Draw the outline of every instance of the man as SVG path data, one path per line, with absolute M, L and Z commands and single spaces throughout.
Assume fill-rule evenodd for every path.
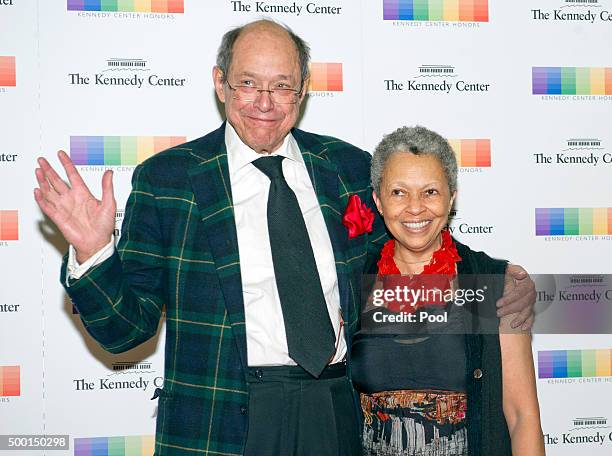
M 39 159 L 35 197 L 42 210 L 55 222 L 72 247 L 64 262 L 62 279 L 89 333 L 109 352 L 127 351 L 155 335 L 163 307 L 166 313 L 165 385 L 154 394 L 159 398 L 155 447 L 157 455 L 360 455 L 358 420 L 352 389 L 346 373 L 347 348 L 358 321 L 360 277 L 367 258 L 375 257 L 386 236 L 381 219 L 375 220 L 372 231 L 350 239 L 341 219 L 350 196 L 357 195 L 373 209 L 369 187 L 369 154 L 334 138 L 310 134 L 294 128 L 308 84 L 308 46 L 289 30 L 271 21 L 258 21 L 228 32 L 223 38 L 213 76 L 217 96 L 224 105 L 228 122 L 206 136 L 156 155 L 136 168 L 117 251 L 112 240 L 115 208 L 111 171 L 104 172 L 102 200 L 94 199 L 65 152 L 58 155 L 72 185 L 66 185 L 44 159 Z M 519 321 L 530 320 L 533 285 L 523 272 L 514 270 L 519 287 L 505 298 L 515 303 L 503 309 L 510 313 L 526 307 Z

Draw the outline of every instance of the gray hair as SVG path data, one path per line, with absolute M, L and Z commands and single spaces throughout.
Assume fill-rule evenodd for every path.
M 221 43 L 217 53 L 216 64 L 222 73 L 223 81 L 225 81 L 229 72 L 232 60 L 233 47 L 240 34 L 247 28 L 258 23 L 264 23 L 277 26 L 285 30 L 293 42 L 297 50 L 302 82 L 306 80 L 309 75 L 310 49 L 307 43 L 297 35 L 286 25 L 270 19 L 262 19 L 239 26 L 230 30 L 223 35 Z
M 457 162 L 455 154 L 447 140 L 437 133 L 421 126 L 402 127 L 389 134 L 385 135 L 374 151 L 371 164 L 371 183 L 375 192 L 379 195 L 384 168 L 388 160 L 396 152 L 408 152 L 417 155 L 431 155 L 436 157 L 441 163 L 447 180 L 450 193 L 455 192 L 457 187 Z

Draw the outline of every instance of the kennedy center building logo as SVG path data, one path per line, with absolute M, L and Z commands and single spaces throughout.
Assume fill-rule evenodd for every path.
M 469 95 L 478 96 L 489 92 L 491 88 L 491 83 L 460 77 L 455 67 L 450 65 L 421 65 L 414 76 L 408 79 L 387 79 L 383 80 L 385 90 L 409 93 L 438 93 L 446 95 L 456 92 Z
M 592 416 L 586 417 L 573 418 L 570 422 L 570 428 L 563 432 L 559 433 L 544 433 L 544 439 L 546 446 L 573 446 L 580 445 L 584 447 L 592 447 L 591 451 L 586 448 L 582 448 L 577 452 L 571 454 L 599 454 L 596 449 L 601 449 L 602 446 L 609 446 L 612 441 L 612 432 L 608 431 L 611 428 L 606 417 L 598 416 Z
M 559 151 L 555 153 L 538 152 L 533 154 L 535 164 L 542 166 L 563 166 L 586 167 L 609 166 L 612 162 L 612 153 L 607 151 L 603 140 L 595 137 L 573 137 L 565 140 Z
M 177 87 L 181 88 L 186 86 L 187 78 L 175 75 L 152 73 L 146 60 L 135 58 L 111 58 L 106 60 L 105 67 L 102 71 L 94 73 L 76 72 L 68 74 L 69 78 L 69 84 L 75 86 L 97 86 L 120 87 L 140 89 L 144 87 L 162 88 Z
M 154 452 L 154 436 L 120 436 L 118 437 L 77 438 L 74 439 L 74 456 L 151 456 Z
M 589 417 L 585 418 L 577 418 L 573 419 L 573 425 L 577 428 L 587 426 L 602 428 L 607 428 L 611 427 L 607 425 L 607 418 L 603 417 Z
M 609 430 L 608 418 L 601 416 L 590 416 L 583 418 L 575 418 L 570 421 L 570 428 L 563 432 L 551 433 L 548 432 L 544 434 L 544 442 L 548 447 L 555 446 L 574 446 L 578 445 L 582 447 L 573 451 L 572 454 L 601 454 L 597 450 L 604 446 L 608 447 L 612 441 L 612 434 Z
M 604 8 L 603 3 L 607 0 L 562 0 L 555 9 L 533 8 L 530 9 L 531 17 L 532 21 L 546 22 L 560 22 L 585 24 L 590 25 L 596 22 L 612 23 L 612 13 L 608 8 Z M 533 5 L 534 1 L 529 4 Z
M 119 390 L 149 393 L 156 388 L 163 388 L 164 378 L 157 373 L 150 362 L 145 360 L 136 362 L 121 362 L 113 363 L 112 372 L 107 372 L 103 377 L 102 375 L 92 378 L 78 378 L 72 379 L 72 386 L 75 392 L 79 392 L 98 391 L 112 393 Z

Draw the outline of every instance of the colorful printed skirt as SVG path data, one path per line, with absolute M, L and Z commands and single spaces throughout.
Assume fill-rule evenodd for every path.
M 465 393 L 425 390 L 404 390 L 376 393 L 371 395 L 361 394 L 361 406 L 364 414 L 363 443 L 363 456 L 468 456 L 468 450 L 466 422 L 467 398 Z

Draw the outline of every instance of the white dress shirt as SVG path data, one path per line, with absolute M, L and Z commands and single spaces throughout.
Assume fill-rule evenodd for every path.
M 252 366 L 295 365 L 288 352 L 283 316 L 275 278 L 267 224 L 267 203 L 270 179 L 251 163 L 262 156 L 243 143 L 228 121 L 225 131 L 225 136 L 239 253 L 246 328 L 248 364 Z M 272 154 L 287 157 L 283 161 L 283 173 L 289 186 L 295 193 L 308 231 L 328 311 L 336 336 L 336 351 L 331 362 L 344 361 L 347 351 L 342 322 L 334 255 L 330 239 L 318 201 L 299 148 L 293 136 L 289 133 L 279 149 Z M 77 264 L 73 247 L 69 250 L 68 273 L 71 278 L 79 278 L 90 268 L 110 257 L 115 246 L 112 240 L 107 246 L 82 265 Z

